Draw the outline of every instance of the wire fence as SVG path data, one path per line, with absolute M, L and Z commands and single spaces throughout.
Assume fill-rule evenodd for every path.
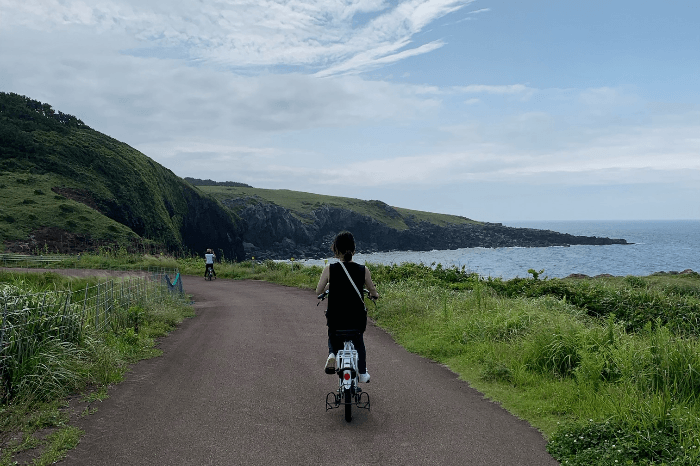
M 42 255 L 44 254 L 33 255 L 9 253 L 0 253 L 0 267 L 12 269 L 82 269 L 120 271 L 149 271 L 158 267 L 132 264 L 121 264 L 115 265 L 114 260 L 106 255 L 104 258 L 97 256 L 88 256 L 60 254 L 50 255 Z
M 24 293 L 16 287 L 8 284 L 0 285 L 0 383 L 0 392 L 11 393 L 14 374 L 44 348 L 53 343 L 65 343 L 80 344 L 86 332 L 115 332 L 132 327 L 137 333 L 142 310 L 146 305 L 173 297 L 177 299 L 184 298 L 182 283 L 178 271 L 153 268 L 146 271 L 137 271 L 127 276 L 112 278 L 75 290 L 49 291 L 41 293 Z

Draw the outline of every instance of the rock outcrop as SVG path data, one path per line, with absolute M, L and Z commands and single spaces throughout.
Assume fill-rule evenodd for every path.
M 451 224 L 441 226 L 411 218 L 403 219 L 408 228 L 400 230 L 388 226 L 369 216 L 359 214 L 350 210 L 324 205 L 313 211 L 303 220 L 293 214 L 288 209 L 252 198 L 238 198 L 221 201 L 224 205 L 235 211 L 243 221 L 242 238 L 246 258 L 253 256 L 258 259 L 320 258 L 329 256 L 331 243 L 336 233 L 343 230 L 351 231 L 355 237 L 358 251 L 365 253 L 401 250 L 423 251 L 437 249 L 441 250 L 474 247 L 537 247 L 554 246 L 627 244 L 626 240 L 572 235 L 546 230 L 508 227 L 498 223 Z M 392 207 L 385 206 L 398 214 Z

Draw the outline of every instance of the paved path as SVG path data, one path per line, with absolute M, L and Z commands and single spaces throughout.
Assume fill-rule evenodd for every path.
M 253 281 L 216 280 L 208 283 L 199 277 L 182 277 L 186 291 L 194 295 L 196 315 L 160 343 L 164 356 L 137 363 L 123 382 L 109 390 L 109 398 L 98 405 L 98 412 L 79 421 L 86 434 L 63 462 L 69 465 L 525 465 L 547 466 L 559 464 L 546 453 L 544 439 L 537 431 L 487 400 L 444 367 L 405 351 L 381 330 L 370 325 L 365 335 L 371 383 L 364 387 L 371 397 L 372 411 L 354 410 L 354 421 L 346 424 L 341 409 L 325 412 L 325 394 L 335 389 L 337 379 L 322 372 L 327 353 L 325 319 L 313 292 Z

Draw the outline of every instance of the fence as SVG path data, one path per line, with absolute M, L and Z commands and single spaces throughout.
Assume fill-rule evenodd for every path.
M 131 311 L 152 302 L 158 302 L 168 297 L 183 297 L 182 281 L 177 271 L 154 269 L 134 273 L 138 275 L 108 279 L 95 285 L 79 289 L 38 293 L 19 294 L 11 285 L 0 286 L 0 395 L 11 393 L 15 370 L 25 364 L 48 342 L 69 343 L 79 344 L 86 331 L 98 332 L 115 331 L 130 327 L 138 331 L 139 314 Z M 172 275 L 176 276 L 175 282 L 169 280 Z
M 4 253 L 0 255 L 0 262 L 3 267 L 49 267 L 62 261 L 64 257 L 57 255 L 41 255 L 35 256 L 19 254 Z

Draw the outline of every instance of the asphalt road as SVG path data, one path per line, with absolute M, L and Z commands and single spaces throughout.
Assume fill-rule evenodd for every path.
M 371 412 L 355 409 L 352 423 L 346 423 L 341 409 L 325 411 L 325 395 L 336 388 L 338 378 L 323 373 L 327 350 L 323 306 L 317 307 L 314 292 L 254 281 L 217 280 L 206 283 L 200 276 L 182 278 L 186 292 L 194 295 L 196 315 L 159 343 L 164 355 L 135 364 L 124 382 L 110 389 L 108 399 L 95 405 L 99 411 L 78 421 L 86 434 L 62 463 L 69 465 L 509 465 L 558 465 L 545 449 L 545 441 L 539 432 L 488 400 L 444 367 L 403 350 L 381 329 L 369 325 L 365 334 L 371 383 L 364 385 L 371 398 Z

